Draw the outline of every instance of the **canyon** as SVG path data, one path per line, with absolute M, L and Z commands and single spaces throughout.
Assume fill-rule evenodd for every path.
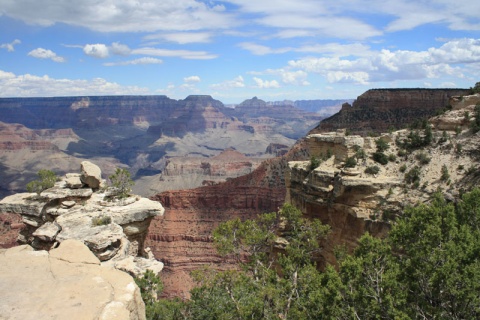
M 48 168 L 60 174 L 72 171 L 82 160 L 91 160 L 100 165 L 108 177 L 118 167 L 128 168 L 137 182 L 135 192 L 143 196 L 150 196 L 166 190 L 177 189 L 186 189 L 219 182 L 245 174 L 256 168 L 262 160 L 274 157 L 280 152 L 284 152 L 318 123 L 322 116 L 286 104 L 270 105 L 258 98 L 248 99 L 234 108 L 227 107 L 210 96 L 192 95 L 180 101 L 163 96 L 102 96 L 80 97 L 24 98 L 0 98 L 0 196 L 24 191 L 26 183 L 33 178 L 38 170 Z M 318 110 L 326 107 L 322 104 Z
M 434 169 L 427 166 L 423 174 L 430 172 L 427 190 L 405 192 L 404 173 L 399 169 L 406 162 L 409 169 L 416 161 L 413 153 L 405 158 L 397 156 L 397 160 L 382 168 L 379 175 L 369 175 L 364 173 L 365 168 L 374 165 L 370 155 L 375 151 L 375 138 L 351 135 L 346 131 L 354 131 L 357 125 L 350 121 L 345 129 L 339 129 L 329 133 L 314 129 L 307 136 L 299 140 L 284 156 L 267 160 L 250 174 L 215 185 L 193 189 L 163 192 L 153 197 L 164 205 L 166 211 L 164 217 L 153 219 L 147 242 L 156 256 L 165 261 L 165 267 L 161 275 L 165 285 L 165 296 L 186 296 L 188 289 L 194 285 L 188 273 L 203 264 L 213 264 L 219 268 L 228 268 L 230 264 L 215 253 L 210 235 L 213 228 L 223 221 L 236 217 L 247 220 L 260 213 L 276 211 L 286 200 L 298 206 L 307 216 L 318 217 L 325 223 L 332 226 L 332 232 L 325 245 L 320 264 L 335 263 L 333 249 L 338 245 L 346 245 L 350 250 L 354 247 L 359 236 L 365 232 L 381 236 L 389 231 L 389 224 L 381 219 L 384 208 L 392 216 L 400 212 L 404 204 L 425 201 L 437 187 L 454 190 L 463 186 L 473 175 L 457 169 L 458 161 L 453 147 L 447 150 L 445 145 L 432 148 L 431 153 L 443 158 L 435 164 Z M 451 137 L 455 131 L 453 124 L 447 127 L 446 123 L 461 116 L 463 134 L 456 138 L 461 145 L 469 146 L 462 157 L 462 166 L 466 168 L 478 162 L 475 152 L 478 141 L 468 133 L 468 123 L 463 120 L 463 113 L 467 110 L 452 110 L 437 118 L 431 118 L 431 123 L 437 129 L 436 138 L 446 129 Z M 345 159 L 353 155 L 355 145 L 361 146 L 369 157 L 353 170 L 343 169 Z M 404 129 L 399 131 L 381 135 L 390 145 L 392 155 L 399 151 L 394 142 L 397 137 L 405 138 L 410 132 Z M 450 186 L 437 181 L 441 164 L 448 164 L 448 171 L 457 178 Z M 333 156 L 316 170 L 309 170 L 310 158 L 328 154 L 329 149 Z M 407 117 L 403 117 L 403 128 L 426 114 L 423 110 L 414 107 Z M 441 99 L 438 105 L 427 112 L 427 117 L 431 117 L 444 108 L 446 104 L 458 103 L 449 98 L 445 101 Z M 378 126 L 377 116 L 373 116 L 369 125 L 379 136 L 385 126 Z M 428 95 L 419 94 L 403 101 L 400 105 L 408 107 L 408 101 L 428 100 Z M 370 104 L 388 106 L 383 100 L 376 101 L 377 92 L 373 92 Z M 444 91 L 439 89 L 437 94 L 448 97 L 449 90 Z M 398 90 L 391 90 L 388 94 L 393 99 Z M 469 113 L 473 113 L 473 104 L 469 104 Z M 458 90 L 463 94 L 468 90 Z
M 214 249 L 211 231 L 220 223 L 236 217 L 245 220 L 263 213 L 278 210 L 285 201 L 293 203 L 307 216 L 319 218 L 333 229 L 323 246 L 323 252 L 319 259 L 319 265 L 335 263 L 334 249 L 340 245 L 351 251 L 359 236 L 366 231 L 380 237 L 388 233 L 390 221 L 401 212 L 405 204 L 427 201 L 433 192 L 440 189 L 452 202 L 459 198 L 459 190 L 468 190 L 480 181 L 477 172 L 480 142 L 478 135 L 470 132 L 475 105 L 480 103 L 478 95 L 467 96 L 468 90 L 418 89 L 374 89 L 366 92 L 350 105 L 344 105 L 339 113 L 323 121 L 308 133 L 297 138 L 293 146 L 290 141 L 299 134 L 280 111 L 277 121 L 268 117 L 268 112 L 254 111 L 263 108 L 274 108 L 258 98 L 253 98 L 238 106 L 235 116 L 225 116 L 230 110 L 219 113 L 212 102 L 210 106 L 197 108 L 203 120 L 193 119 L 183 121 L 171 119 L 170 123 L 147 123 L 142 119 L 137 119 L 141 134 L 108 142 L 103 146 L 120 151 L 114 158 L 105 153 L 94 158 L 105 162 L 107 170 L 126 163 L 139 172 L 136 181 L 144 191 L 152 185 L 150 198 L 161 203 L 165 210 L 164 215 L 152 218 L 145 240 L 145 246 L 150 247 L 154 256 L 165 264 L 160 275 L 165 285 L 164 296 L 188 298 L 188 292 L 194 285 L 189 272 L 206 265 L 221 269 L 232 268 L 232 262 L 218 255 Z M 408 140 L 412 131 L 405 128 L 419 119 L 427 119 L 433 128 L 433 142 L 422 149 L 404 154 L 396 141 Z M 12 235 L 21 225 L 16 215 L 0 215 L 3 223 L 5 244 L 12 245 Z M 387 154 L 393 160 L 383 165 L 377 164 L 372 157 L 376 150 L 376 142 L 381 137 L 389 146 Z M 86 150 L 85 137 L 89 132 L 74 129 L 63 140 L 81 138 L 73 143 L 77 151 Z M 415 187 L 405 181 L 405 174 L 418 167 L 421 184 Z M 35 134 L 41 136 L 41 132 L 18 125 L 18 130 L 7 124 L 12 135 L 27 129 L 20 137 Z M 347 159 L 357 157 L 358 147 L 364 151 L 365 158 L 357 158 L 354 167 L 346 166 Z M 436 159 L 420 166 L 418 158 L 420 151 Z M 180 124 L 190 121 L 197 132 L 189 132 Z M 445 164 L 450 180 L 438 179 Z M 62 155 L 78 162 L 80 152 Z M 111 134 L 123 134 L 113 126 L 103 128 Z M 267 141 L 279 130 L 283 132 L 282 139 Z M 257 113 L 247 124 L 241 114 Z M 194 183 L 178 181 L 185 173 Z M 366 169 L 375 166 L 380 167 L 376 173 L 366 173 Z M 170 188 L 157 192 L 161 183 L 168 184 Z M 312 157 L 320 162 L 317 167 L 312 167 Z M 233 149 L 229 139 L 240 142 Z M 34 152 L 47 154 L 56 148 Z M 235 135 L 226 135 L 225 128 L 229 128 Z M 236 172 L 239 176 L 228 176 L 227 172 Z M 411 129 L 423 136 L 422 129 Z M 208 136 L 212 144 L 204 144 Z M 449 139 L 443 140 L 444 130 Z M 62 144 L 58 143 L 56 147 L 61 150 Z M 376 137 L 365 136 L 373 133 Z M 457 94 L 465 96 L 453 98 Z

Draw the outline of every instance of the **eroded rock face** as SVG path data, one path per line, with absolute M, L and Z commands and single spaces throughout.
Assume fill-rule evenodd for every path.
M 384 236 L 390 228 L 388 221 L 401 212 L 404 204 L 427 201 L 439 186 L 448 195 L 455 197 L 453 190 L 460 187 L 468 188 L 480 182 L 467 172 L 467 168 L 478 166 L 480 139 L 465 130 L 453 141 L 463 145 L 463 153 L 457 154 L 454 146 L 449 147 L 449 142 L 443 143 L 438 142 L 443 131 L 434 131 L 434 143 L 428 148 L 409 153 L 406 158 L 402 156 L 384 166 L 374 162 L 371 158 L 376 149 L 375 138 L 346 134 L 345 129 L 323 134 L 312 134 L 301 140 L 283 157 L 266 161 L 250 174 L 217 185 L 187 190 L 164 192 L 151 198 L 162 202 L 167 210 L 164 217 L 155 218 L 150 226 L 148 243 L 156 256 L 164 258 L 166 263 L 165 272 L 161 273 L 167 295 L 185 295 L 192 285 L 189 271 L 203 264 L 213 264 L 223 269 L 229 265 L 216 254 L 212 245 L 211 232 L 218 223 L 236 217 L 246 219 L 265 212 L 275 211 L 284 203 L 287 184 L 287 200 L 300 208 L 308 216 L 319 218 L 332 227 L 332 232 L 324 246 L 324 253 L 320 258 L 322 263 L 335 263 L 333 249 L 338 245 L 346 245 L 350 250 L 356 246 L 358 238 L 366 231 L 378 236 Z M 421 183 L 417 190 L 405 184 L 401 167 L 405 163 L 407 172 L 420 163 L 415 156 L 420 152 L 426 152 L 433 160 L 421 168 Z M 397 155 L 396 138 L 408 137 L 409 131 L 402 130 L 381 136 L 391 147 L 386 153 Z M 360 159 L 354 168 L 345 168 L 346 159 L 355 155 L 357 146 L 363 148 L 366 154 L 366 160 Z M 331 157 L 314 170 L 310 169 L 310 157 L 326 156 L 330 149 Z M 439 179 L 444 163 L 450 173 L 450 185 Z M 365 174 L 366 167 L 379 165 L 379 174 Z M 452 131 L 448 134 L 453 137 L 456 133 Z M 450 116 L 448 111 L 443 117 Z
M 59 247 L 50 251 L 36 251 L 28 245 L 24 245 L 0 251 L 0 313 L 4 319 L 86 319 L 110 320 L 125 319 L 138 320 L 145 319 L 145 307 L 141 297 L 139 289 L 131 276 L 123 272 L 112 268 L 101 266 L 100 261 L 81 241 L 70 239 L 61 243 Z
M 152 197 L 153 200 L 160 201 L 166 209 L 163 217 L 154 218 L 150 226 L 146 245 L 151 248 L 154 255 L 161 258 L 165 264 L 165 268 L 160 275 L 165 286 L 164 291 L 165 296 L 175 296 L 188 297 L 188 292 L 194 285 L 190 272 L 206 264 L 212 264 L 221 269 L 231 267 L 231 261 L 227 261 L 218 255 L 213 246 L 212 231 L 220 223 L 238 217 L 242 219 L 250 219 L 262 213 L 276 211 L 283 205 L 285 196 L 284 177 L 287 162 L 284 157 L 265 161 L 262 165 L 251 173 L 219 184 L 187 190 L 167 191 Z M 294 159 L 303 155 L 302 148 L 295 147 L 288 156 Z

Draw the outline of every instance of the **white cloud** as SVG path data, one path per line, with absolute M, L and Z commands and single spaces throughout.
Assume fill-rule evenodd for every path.
M 304 46 L 292 47 L 276 48 L 276 49 L 250 42 L 245 42 L 238 44 L 238 46 L 256 55 L 279 54 L 289 52 L 310 53 L 314 53 L 340 57 L 341 56 L 347 56 L 351 55 L 360 56 L 366 56 L 370 55 L 370 50 L 369 46 L 363 44 L 357 43 L 348 44 L 334 43 L 303 45 Z
M 132 50 L 131 54 L 137 54 L 157 56 L 170 57 L 179 57 L 185 59 L 196 59 L 200 60 L 213 59 L 217 58 L 217 55 L 206 53 L 208 52 L 202 51 L 180 50 L 161 49 L 159 48 L 146 47 Z
M 310 84 L 306 79 L 308 75 L 305 71 L 301 70 L 293 71 L 288 71 L 282 70 L 281 74 L 282 78 L 282 82 L 286 84 L 296 85 L 300 85 L 305 86 L 310 85 Z
M 249 42 L 244 42 L 239 44 L 238 45 L 238 46 L 245 50 L 250 51 L 252 54 L 257 55 L 278 54 L 284 53 L 292 50 L 292 48 L 285 48 L 273 49 L 269 47 Z
M 143 57 L 136 59 L 127 61 L 115 62 L 104 63 L 103 65 L 108 66 L 117 66 L 136 65 L 155 64 L 161 64 L 164 62 L 160 59 L 149 57 Z
M 278 82 L 279 81 L 273 80 L 269 81 L 260 79 L 261 78 L 254 77 L 253 79 L 256 85 L 254 86 L 261 89 L 266 88 L 266 89 L 275 88 L 279 88 L 280 86 Z
M 198 76 L 188 76 L 190 77 L 186 77 L 182 80 L 184 80 L 184 82 L 191 83 L 197 83 L 201 81 L 200 77 Z
M 290 85 L 307 86 L 311 84 L 306 80 L 308 76 L 308 73 L 302 70 L 291 71 L 290 69 L 286 69 L 280 68 L 282 69 L 268 69 L 264 71 L 260 72 L 254 71 L 247 73 L 254 75 L 271 75 L 280 76 L 282 79 L 282 83 Z
M 109 56 L 109 48 L 104 44 L 88 44 L 83 47 L 83 49 L 84 53 L 89 56 L 91 56 L 97 58 L 105 58 Z
M 57 54 L 50 50 L 42 48 L 38 48 L 29 52 L 28 55 L 36 58 L 43 59 L 50 59 L 55 62 L 59 62 L 61 63 L 66 61 L 65 58 L 61 57 L 62 56 L 57 56 Z
M 109 82 L 105 79 L 99 78 L 88 80 L 57 79 L 51 78 L 47 75 L 39 76 L 28 74 L 18 75 L 0 70 L 0 96 L 5 97 L 21 97 L 44 96 L 67 96 L 90 95 L 107 95 L 138 94 L 150 94 L 148 89 L 135 86 L 123 86 L 114 82 Z
M 206 32 L 177 32 L 175 33 L 164 33 L 160 34 L 148 35 L 143 38 L 146 40 L 151 40 L 162 39 L 167 41 L 174 42 L 179 44 L 200 43 L 207 43 L 211 42 L 213 34 Z
M 349 59 L 338 57 L 306 58 L 289 62 L 289 67 L 322 75 L 330 82 L 351 82 L 363 84 L 382 81 L 424 79 L 439 78 L 443 76 L 454 76 L 460 78 L 464 77 L 463 72 L 469 72 L 463 65 L 470 64 L 474 66 L 480 63 L 480 39 L 460 39 L 450 41 L 437 48 L 433 47 L 425 51 L 414 51 L 402 50 L 392 51 L 384 49 L 380 51 L 371 51 L 369 55 Z
M 120 42 L 114 42 L 110 47 L 111 50 L 113 54 L 126 56 L 130 54 L 131 50 L 127 45 L 119 43 Z
M 235 17 L 228 13 L 223 6 L 192 0 L 159 1 L 153 0 L 132 1 L 128 0 L 108 0 L 104 1 L 90 0 L 83 0 L 73 4 L 67 1 L 47 0 L 3 0 L 2 5 L 2 14 L 24 21 L 29 24 L 48 26 L 58 23 L 79 26 L 102 32 L 133 32 L 180 31 L 227 28 L 235 24 Z
M 225 81 L 221 83 L 216 84 L 212 84 L 210 87 L 213 89 L 220 90 L 228 90 L 234 88 L 244 88 L 245 86 L 244 80 L 242 76 L 239 76 L 235 78 L 234 79 Z
M 0 44 L 0 48 L 4 48 L 8 50 L 6 51 L 13 52 L 15 50 L 14 47 L 16 45 L 21 43 L 21 41 L 17 39 L 16 39 L 10 43 Z

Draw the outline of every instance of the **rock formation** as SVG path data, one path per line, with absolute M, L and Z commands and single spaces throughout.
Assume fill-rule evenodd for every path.
M 18 233 L 17 243 L 28 244 L 38 250 L 49 250 L 69 239 L 75 239 L 83 242 L 103 264 L 111 265 L 135 275 L 140 275 L 145 269 L 151 269 L 157 273 L 162 269 L 163 264 L 152 257 L 146 249 L 144 244 L 150 222 L 155 217 L 163 214 L 164 210 L 160 203 L 136 196 L 118 200 L 108 197 L 108 190 L 97 190 L 99 184 L 103 184 L 100 168 L 87 160 L 81 163 L 82 174 L 69 174 L 52 188 L 43 191 L 40 195 L 29 193 L 22 193 L 9 196 L 0 201 L 0 210 L 5 230 L 9 228 L 2 237 L 2 244 L 6 247 L 11 246 L 13 234 Z M 21 217 L 22 226 L 17 217 Z M 12 219 L 16 216 L 17 220 Z
M 386 132 L 389 130 L 401 129 L 416 121 L 429 118 L 436 115 L 437 112 L 448 106 L 450 97 L 464 95 L 468 94 L 469 90 L 465 89 L 371 89 L 359 96 L 351 105 L 347 103 L 343 105 L 341 110 L 336 114 L 322 121 L 313 131 L 314 133 L 325 132 L 332 132 L 338 129 L 348 129 L 350 132 L 365 135 L 372 132 Z
M 430 119 L 430 123 L 433 127 L 433 139 L 427 145 L 411 149 L 407 152 L 401 150 L 402 141 L 407 141 L 414 131 L 403 130 L 382 134 L 380 138 L 363 137 L 355 135 L 345 135 L 345 130 L 340 130 L 334 133 L 312 134 L 306 137 L 309 152 L 312 156 L 325 159 L 318 167 L 312 169 L 312 161 L 293 161 L 289 163 L 286 179 L 287 194 L 286 200 L 301 209 L 306 216 L 321 218 L 322 222 L 332 227 L 332 232 L 324 246 L 325 250 L 322 255 L 324 262 L 335 263 L 333 251 L 336 245 L 344 244 L 351 249 L 355 246 L 358 238 L 365 232 L 378 236 L 385 235 L 389 228 L 389 221 L 402 212 L 405 206 L 427 201 L 434 192 L 441 190 L 446 197 L 452 201 L 458 200 L 459 190 L 469 191 L 478 181 L 478 174 L 480 135 L 471 133 L 470 124 L 475 118 L 465 116 L 473 113 L 474 106 L 480 103 L 480 94 L 462 99 L 454 98 L 450 101 L 453 110 Z M 375 139 L 381 139 L 388 143 L 389 149 L 385 151 L 391 161 L 384 165 L 379 164 L 371 158 L 376 149 Z M 356 157 L 357 164 L 351 168 L 347 168 L 346 163 L 348 157 Z M 363 150 L 366 158 L 358 157 L 359 150 Z M 416 132 L 422 139 L 424 134 L 421 129 Z M 367 170 L 375 166 L 379 168 L 378 172 Z M 330 149 L 331 157 L 324 158 Z M 410 177 L 416 176 L 415 184 Z
M 131 276 L 121 271 L 102 266 L 100 261 L 81 241 L 70 239 L 62 242 L 59 247 L 48 251 L 36 251 L 28 245 L 24 245 L 0 251 L 0 314 L 2 319 L 83 319 L 116 320 L 125 319 L 138 320 L 145 319 L 145 307 L 141 297 L 139 289 Z

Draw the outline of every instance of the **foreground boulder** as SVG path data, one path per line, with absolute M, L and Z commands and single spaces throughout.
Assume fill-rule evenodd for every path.
M 81 241 L 70 239 L 62 242 L 60 246 L 50 251 L 36 251 L 31 247 L 27 245 L 20 246 L 0 251 L 0 314 L 2 319 L 67 319 L 71 320 L 80 319 L 97 319 L 101 320 L 114 319 L 145 319 L 145 307 L 140 295 L 140 291 L 132 277 L 124 272 L 108 267 L 102 266 L 98 258 Z

